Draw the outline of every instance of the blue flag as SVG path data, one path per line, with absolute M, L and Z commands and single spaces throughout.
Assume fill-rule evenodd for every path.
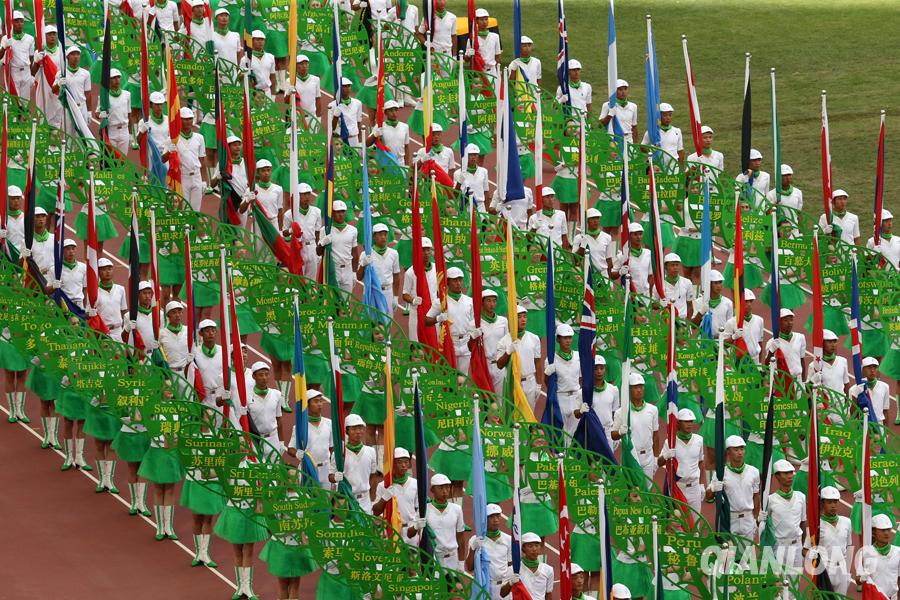
M 514 58 L 520 58 L 521 52 L 522 23 L 521 4 L 521 0 L 513 0 L 513 30 Z
M 507 151 L 506 156 L 507 162 L 505 172 L 506 186 L 504 200 L 521 200 L 525 198 L 524 184 L 519 161 L 513 111 L 512 86 L 507 85 L 507 97 L 506 101 L 507 115 L 501 134 L 504 138 Z
M 547 253 L 547 271 L 545 308 L 546 322 L 547 360 L 548 365 L 553 365 L 555 361 L 556 320 L 554 284 L 554 249 L 552 240 L 548 240 Z M 558 447 L 561 442 L 559 432 L 563 427 L 563 419 L 558 399 L 558 376 L 554 373 L 545 378 L 547 388 L 545 409 L 541 418 L 542 424 L 552 427 L 547 433 L 554 447 Z
M 152 136 L 148 135 L 146 139 L 149 150 L 150 173 L 155 180 L 156 185 L 163 186 L 165 185 L 167 174 L 167 167 L 163 160 L 159 149 Z
M 557 74 L 558 82 L 565 106 L 571 106 L 568 66 L 569 59 L 568 54 L 567 31 L 563 0 L 558 0 L 558 32 L 559 36 L 557 64 Z
M 476 397 L 474 409 L 474 418 L 473 433 L 471 445 L 472 451 L 472 491 L 475 535 L 483 541 L 487 534 L 487 507 L 485 469 L 480 423 L 479 401 Z M 472 589 L 472 600 L 477 600 L 485 597 L 485 591 L 490 592 L 490 560 L 483 547 L 476 550 L 474 556 L 474 577 L 476 585 Z
M 308 427 L 309 423 L 308 402 L 305 373 L 305 366 L 302 345 L 302 334 L 300 324 L 298 301 L 295 295 L 293 310 L 294 341 L 293 370 L 294 393 L 297 403 L 295 417 L 295 441 L 301 463 L 303 478 L 303 484 L 313 487 L 319 487 L 318 472 L 307 450 L 308 444 Z
M 660 91 L 659 76 L 651 21 L 648 16 L 647 23 L 647 47 L 645 63 L 647 118 L 647 130 L 650 143 L 655 146 L 659 146 L 661 142 L 661 132 L 659 122 L 660 113 L 659 109 L 660 99 Z
M 701 291 L 704 298 L 708 303 L 710 297 L 710 275 L 712 263 L 712 244 L 709 183 L 708 172 L 704 178 L 704 200 L 701 227 L 701 253 L 700 257 L 701 279 Z M 700 326 L 701 330 L 707 338 L 713 338 L 712 325 L 712 316 L 711 309 L 707 308 L 707 312 L 703 315 Z
M 390 311 L 388 301 L 382 289 L 382 284 L 373 264 L 369 264 L 364 267 L 363 278 L 364 289 L 363 296 L 363 303 L 370 308 L 369 318 L 386 324 Z M 362 155 L 362 179 L 364 247 L 366 256 L 371 258 L 373 254 L 373 238 L 369 189 L 369 181 L 366 154 L 363 150 Z
M 868 408 L 869 421 L 876 424 L 878 420 L 872 405 L 868 390 L 868 381 L 863 377 L 862 368 L 862 345 L 860 337 L 861 329 L 859 291 L 857 265 L 855 255 L 852 260 L 851 283 L 851 317 L 850 322 L 854 378 L 856 385 L 864 385 L 864 391 L 857 396 L 857 405 L 861 408 Z

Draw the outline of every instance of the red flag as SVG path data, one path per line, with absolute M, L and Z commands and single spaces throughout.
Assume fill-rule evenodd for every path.
M 238 388 L 238 394 L 243 413 L 240 419 L 241 427 L 244 432 L 249 432 L 249 424 L 248 417 L 246 413 L 247 401 L 247 383 L 245 377 L 245 372 L 241 347 L 239 326 L 236 311 L 235 297 L 233 287 L 233 280 L 229 277 L 229 321 L 231 333 L 230 336 L 232 341 L 231 358 L 231 362 L 234 372 L 236 384 Z M 248 448 L 253 446 L 249 438 L 245 438 L 246 443 Z
M 167 88 L 168 119 L 171 143 L 176 146 L 181 132 L 180 102 L 175 69 L 171 49 L 167 47 L 167 57 L 168 67 Z M 167 186 L 172 190 L 181 193 L 181 170 L 179 152 L 175 149 L 168 154 Z M 189 4 L 185 2 L 183 6 Z
M 141 22 L 141 99 L 142 115 L 144 120 L 148 120 L 150 103 L 149 98 L 150 94 L 149 85 L 149 59 L 147 41 L 147 11 L 143 11 Z M 149 132 L 138 133 L 138 141 L 140 160 L 141 164 L 145 169 L 149 169 L 149 161 L 148 140 Z
M 468 45 L 474 52 L 470 66 L 472 70 L 482 72 L 485 67 L 485 62 L 479 51 L 480 44 L 479 41 L 477 18 L 475 17 L 476 9 L 476 4 L 475 0 L 468 0 L 468 10 L 467 14 L 468 24 Z M 517 39 L 514 43 L 518 43 Z
M 692 139 L 697 155 L 701 156 L 703 147 L 702 142 L 702 134 L 701 130 L 702 124 L 699 105 L 692 66 L 688 52 L 687 39 L 683 34 L 682 42 L 686 73 L 689 112 L 691 128 Z
M 887 596 L 881 592 L 879 588 L 874 583 L 868 582 L 864 582 L 862 585 L 862 600 L 889 600 Z
M 815 389 L 812 396 L 808 442 L 808 484 L 806 492 L 807 496 L 811 500 L 806 503 L 806 520 L 808 528 L 808 539 L 812 548 L 819 543 L 819 504 L 816 500 L 819 496 L 819 446 L 817 404 Z M 814 570 L 813 581 L 816 584 L 816 575 Z
M 192 352 L 196 339 L 196 319 L 193 292 L 193 283 L 190 230 L 186 229 L 184 238 L 185 274 L 185 287 L 186 306 L 184 311 L 186 315 L 187 341 L 188 353 Z M 206 392 L 201 373 L 192 358 L 186 368 L 185 377 L 194 387 L 198 397 L 202 399 L 206 397 Z
M 882 109 L 878 145 L 876 171 L 876 181 L 874 203 L 874 244 L 879 245 L 881 236 L 881 227 L 883 204 L 884 178 L 885 146 L 885 111 Z M 885 260 L 882 256 L 881 266 L 884 266 Z
M 383 127 L 385 117 L 384 113 L 385 93 L 385 88 L 384 57 L 382 35 L 379 20 L 378 39 L 378 66 L 376 90 L 376 126 Z
M 560 600 L 572 600 L 572 583 L 570 539 L 569 516 L 567 504 L 563 461 L 560 457 L 558 464 L 558 506 L 559 528 L 559 550 L 560 572 Z
M 454 187 L 455 184 L 449 174 L 432 158 L 430 158 L 421 164 L 421 171 L 424 176 L 434 175 L 435 181 L 439 184 L 446 187 Z
M 824 213 L 827 223 L 831 223 L 832 169 L 830 149 L 830 136 L 825 93 L 823 92 L 822 97 L 821 120 L 821 173 L 824 208 Z
M 733 289 L 733 301 L 735 313 L 735 323 L 737 329 L 743 327 L 745 316 L 744 264 L 742 224 L 742 206 L 739 197 L 735 202 L 735 217 L 733 270 L 734 274 Z M 748 349 L 745 341 L 742 337 L 734 341 L 738 358 L 747 354 Z
M 665 299 L 666 297 L 664 286 L 664 280 L 665 276 L 663 258 L 663 247 L 660 217 L 655 180 L 655 175 L 652 157 L 651 156 L 649 171 L 650 207 L 650 224 L 652 233 L 651 246 L 652 274 L 653 274 L 653 286 L 659 299 Z
M 243 110 L 243 139 L 242 144 L 248 187 L 252 191 L 255 187 L 255 172 L 256 168 L 254 138 L 252 125 L 253 123 L 251 109 L 251 99 L 249 83 L 249 74 L 245 74 L 244 79 Z M 222 129 L 225 130 L 225 123 L 223 118 Z M 224 117 L 224 106 L 220 114 Z
M 422 250 L 422 242 L 423 238 L 418 187 L 418 169 L 415 169 L 414 174 L 413 194 L 411 210 L 412 216 L 413 271 L 416 278 L 416 295 L 421 299 L 421 303 L 418 307 L 414 307 L 417 311 L 417 341 L 439 350 L 438 340 L 434 327 L 425 326 L 425 317 L 431 307 L 431 292 L 427 278 Z M 434 248 L 435 255 L 443 249 Z
M 434 178 L 431 178 L 431 200 L 433 257 L 436 273 L 438 298 L 441 305 L 441 312 L 446 313 L 448 309 L 448 294 L 446 262 L 444 257 L 440 219 L 440 212 L 435 187 Z M 439 350 L 452 367 L 456 368 L 456 358 L 451 329 L 451 323 L 449 319 L 439 324 L 438 337 Z
M 478 216 L 475 210 L 474 203 L 470 203 L 470 219 L 471 223 L 470 234 L 471 274 L 471 291 L 473 302 L 475 324 L 476 328 L 481 328 L 482 300 L 482 278 L 480 264 L 480 254 L 478 230 Z M 475 384 L 481 389 L 496 392 L 493 388 L 493 382 L 490 373 L 485 352 L 483 335 L 469 342 L 469 346 L 471 351 L 470 370 L 469 374 Z
M 871 533 L 872 507 L 871 455 L 869 424 L 870 422 L 868 414 L 862 417 L 863 426 L 862 445 L 862 464 L 860 470 L 860 478 L 862 482 L 862 489 L 863 493 L 861 511 L 861 530 L 863 547 L 872 545 Z
M 94 180 L 93 171 L 90 171 L 88 194 L 87 229 L 86 256 L 87 270 L 86 274 L 87 288 L 88 326 L 101 333 L 108 334 L 109 330 L 102 318 L 96 312 L 99 290 L 99 269 L 98 265 L 99 255 L 99 246 L 96 222 L 96 211 L 94 191 Z

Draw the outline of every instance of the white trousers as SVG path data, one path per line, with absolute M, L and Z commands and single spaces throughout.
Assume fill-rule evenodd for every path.
M 349 293 L 352 293 L 356 282 L 356 277 L 351 264 L 344 265 L 346 266 L 335 265 L 337 284 L 341 289 Z
M 757 524 L 751 509 L 746 511 L 732 511 L 730 516 L 731 518 L 731 533 L 744 537 L 750 540 L 755 540 L 757 529 Z
M 201 211 L 204 187 L 203 181 L 199 171 L 193 173 L 189 173 L 183 170 L 181 175 L 182 195 L 188 202 L 194 211 Z
M 677 483 L 687 499 L 687 503 L 699 513 L 701 510 L 703 497 L 702 490 L 698 478 L 693 480 L 682 480 Z
M 315 280 L 318 275 L 319 264 L 321 259 L 316 253 L 316 245 L 314 241 L 303 242 L 302 251 L 301 253 L 304 261 L 303 274 L 307 278 Z
M 109 142 L 121 153 L 126 156 L 130 148 L 130 143 L 131 141 L 129 128 L 127 123 L 122 124 L 112 125 L 108 128 Z
M 24 68 L 12 68 L 12 78 L 15 84 L 17 96 L 30 101 L 34 79 L 30 72 L 30 69 Z

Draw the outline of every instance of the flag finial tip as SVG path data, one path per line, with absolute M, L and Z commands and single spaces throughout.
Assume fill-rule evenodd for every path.
M 770 68 L 770 73 L 774 74 L 775 72 L 775 68 L 773 67 Z
M 681 36 L 683 41 L 686 41 L 687 37 L 686 34 L 682 34 L 682 36 Z
M 651 20 L 651 14 L 646 14 L 646 18 L 647 20 Z
M 824 97 L 827 93 L 825 89 L 824 88 L 821 92 L 821 93 Z
M 881 111 L 880 111 L 882 116 L 884 116 L 886 113 L 885 109 L 881 109 Z
M 752 54 L 750 52 L 746 52 L 745 55 L 745 57 L 749 59 L 750 57 L 751 59 Z

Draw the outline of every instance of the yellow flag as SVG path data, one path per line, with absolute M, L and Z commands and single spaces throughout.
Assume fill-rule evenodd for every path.
M 518 310 L 514 264 L 513 233 L 511 221 L 507 220 L 506 267 L 507 271 L 508 309 L 508 323 L 511 340 L 518 340 Z M 513 402 L 526 422 L 536 422 L 536 419 L 522 387 L 521 382 L 521 371 L 520 358 L 517 352 L 513 352 L 509 364 L 510 371 L 508 376 L 512 378 Z
M 288 66 L 290 85 L 296 86 L 296 69 L 297 55 L 298 33 L 298 13 L 297 0 L 290 0 L 288 32 Z

